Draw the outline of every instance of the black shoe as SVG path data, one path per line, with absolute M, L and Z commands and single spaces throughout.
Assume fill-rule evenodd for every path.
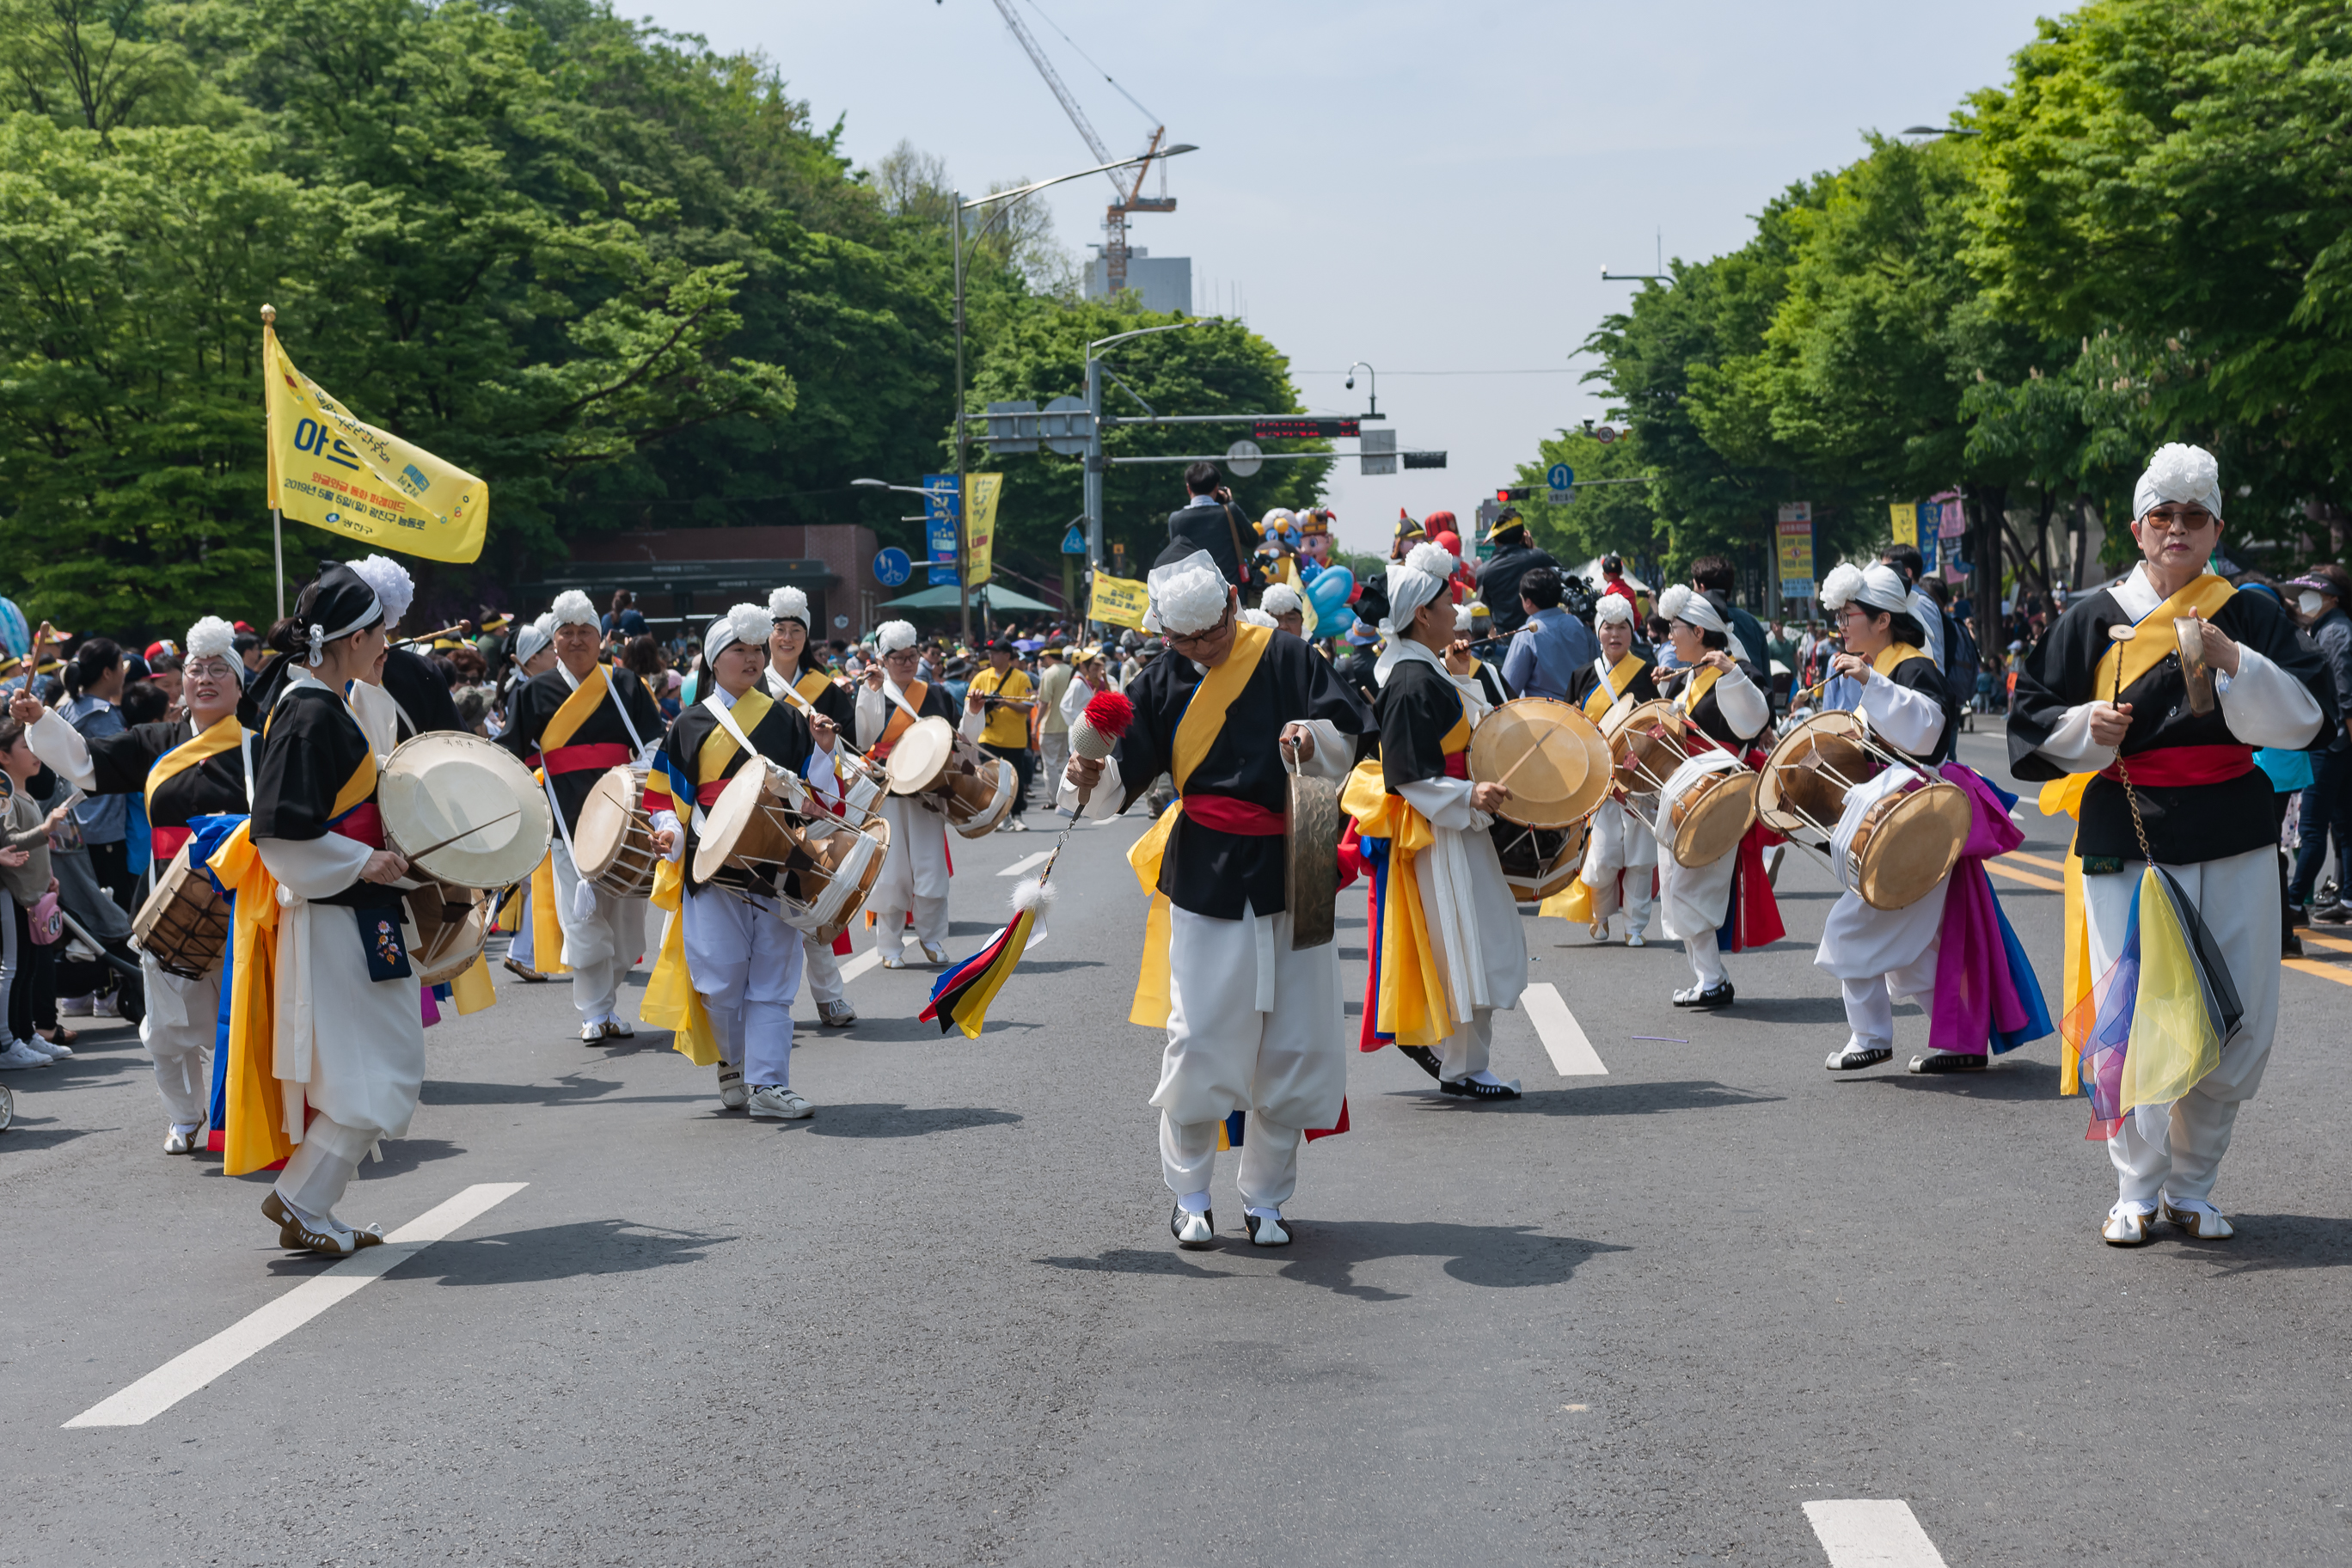
M 1908 1071 L 1915 1074 L 1940 1074 L 1982 1072 L 1989 1068 L 1989 1057 L 1985 1055 L 1943 1051 L 1935 1051 L 1915 1056 L 1908 1065 Z
M 1264 1220 L 1262 1216 L 1245 1210 L 1244 1220 L 1250 1239 L 1254 1245 L 1275 1247 L 1290 1245 L 1294 1236 L 1287 1219 L 1278 1217 L 1270 1221 Z M 1270 1226 L 1272 1232 L 1264 1241 L 1260 1240 L 1262 1224 Z
M 2291 926 L 2283 931 L 2282 957 L 2300 957 L 2305 955 L 2305 949 L 2301 940 Z
M 2321 905 L 2314 905 L 2309 911 L 2310 918 L 2314 922 L 2335 925 L 2352 921 L 2352 908 L 2338 901 Z
M 1696 986 L 1675 992 L 1671 997 L 1675 1006 L 1709 1009 L 1731 1005 L 1735 998 L 1735 989 L 1731 982 L 1727 980 L 1714 987 L 1703 990 Z
M 2305 902 L 2289 901 L 2284 908 L 2284 923 L 2288 929 L 2307 926 L 2309 922 L 2308 908 Z
M 1488 1100 L 1515 1100 L 1522 1098 L 1520 1089 L 1510 1083 L 1483 1084 L 1468 1079 L 1441 1081 L 1440 1088 L 1446 1095 Z
M 1441 1079 L 1442 1069 L 1441 1059 L 1434 1048 L 1416 1046 L 1400 1046 L 1396 1048 L 1402 1056 L 1419 1066 L 1433 1079 Z
M 1180 1247 L 1186 1249 L 1203 1249 L 1215 1245 L 1215 1231 L 1213 1211 L 1204 1211 L 1199 1215 L 1190 1215 L 1179 1202 L 1172 1207 L 1170 1226 L 1171 1233 Z M 1191 1221 L 1201 1221 L 1201 1226 L 1192 1226 Z
M 1831 1055 L 1825 1062 L 1826 1069 L 1833 1072 L 1860 1070 L 1890 1060 L 1894 1053 L 1890 1047 L 1849 1047 Z

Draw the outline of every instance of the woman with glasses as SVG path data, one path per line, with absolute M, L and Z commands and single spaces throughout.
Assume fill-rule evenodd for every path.
M 2334 692 L 2318 653 L 2301 641 L 2283 610 L 2263 595 L 2239 593 L 2209 568 L 2222 532 L 2222 494 L 2216 458 L 2194 446 L 2160 447 L 2136 487 L 2131 530 L 2143 559 L 2119 582 L 2077 598 L 2020 663 L 2008 731 L 2012 773 L 2022 781 L 2064 781 L 2043 793 L 2044 810 L 2066 809 L 2078 819 L 2068 875 L 2081 895 L 2068 900 L 2067 1067 L 2089 1066 L 2079 1077 L 2094 1099 L 2093 1137 L 2105 1140 L 2119 1191 L 2100 1228 L 2111 1246 L 2144 1246 L 2158 1215 L 2196 1237 L 2216 1240 L 2234 1230 L 2210 1200 L 2240 1105 L 2256 1092 L 2270 1052 L 2278 1006 L 2281 930 L 2271 784 L 2253 760 L 2259 747 L 2305 748 L 2333 719 Z M 2196 908 L 2243 1012 L 2210 1067 L 2171 1100 L 2133 1104 L 2135 1075 L 2103 1080 L 2097 1068 L 2118 1065 L 2109 1037 L 2122 1035 L 2121 1063 L 2154 1038 L 2128 985 L 2098 991 L 2087 1035 L 2070 1023 L 2128 946 L 2137 959 L 2143 870 L 2152 859 Z M 2180 657 L 2183 632 L 2211 678 L 2211 704 L 2194 700 Z

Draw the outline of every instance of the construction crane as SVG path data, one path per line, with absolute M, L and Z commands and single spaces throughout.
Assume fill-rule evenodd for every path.
M 1127 226 L 1129 214 L 1173 212 L 1177 200 L 1165 195 L 1165 164 L 1160 161 L 1160 194 L 1155 197 L 1141 196 L 1141 186 L 1165 142 L 1165 125 L 1154 128 L 1143 155 L 1145 161 L 1133 165 L 1131 181 L 1122 178 L 1128 171 L 1113 171 L 1108 175 L 1118 198 L 1107 207 L 1105 256 L 1108 294 L 1115 296 L 1126 288 L 1129 258 Z M 998 11 L 1100 163 L 1117 161 L 1016 12 L 1013 0 L 993 0 Z

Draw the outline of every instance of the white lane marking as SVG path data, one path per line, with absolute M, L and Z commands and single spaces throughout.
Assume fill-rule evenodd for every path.
M 1560 1076 L 1606 1076 L 1608 1071 L 1555 985 L 1546 982 L 1527 986 L 1520 998 L 1529 1019 Z
M 880 963 L 881 954 L 879 949 L 868 948 L 843 963 L 840 969 L 841 977 L 845 984 L 860 976 Z
M 383 1244 L 352 1255 L 64 1424 L 67 1428 L 141 1426 L 419 1253 L 528 1185 L 525 1182 L 474 1184 L 390 1235 Z
M 1042 865 L 1051 858 L 1052 850 L 1038 852 L 1018 860 L 996 874 L 1003 878 L 1011 878 L 1022 876 Z
M 1804 1509 L 1832 1568 L 1947 1568 L 1943 1559 L 1904 1500 L 1837 1500 L 1805 1502 Z

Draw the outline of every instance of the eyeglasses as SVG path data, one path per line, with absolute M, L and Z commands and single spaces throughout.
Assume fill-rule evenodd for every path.
M 2153 508 L 2140 518 L 2142 522 L 2154 524 L 2168 532 L 2176 531 L 2193 533 L 2216 524 L 2218 520 L 2202 506 L 2189 506 Z
M 1168 644 L 1181 651 L 1188 647 L 1202 645 L 1213 639 L 1223 633 L 1230 624 L 1233 613 L 1230 605 L 1215 625 L 1202 632 L 1192 634 L 1166 633 Z

